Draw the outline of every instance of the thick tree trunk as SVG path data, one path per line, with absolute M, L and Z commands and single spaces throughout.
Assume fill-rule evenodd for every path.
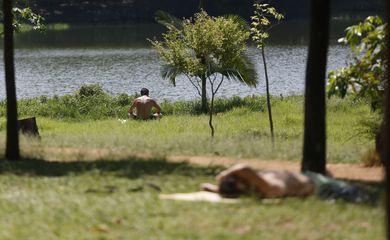
M 329 35 L 330 0 L 311 0 L 311 22 L 310 39 L 309 52 L 307 64 L 306 75 L 305 104 L 305 117 L 303 158 L 301 167 L 303 171 L 310 171 L 325 174 L 326 170 L 326 102 L 325 88 L 326 70 Z
M 6 89 L 7 103 L 7 125 L 6 148 L 6 160 L 17 160 L 20 158 L 19 145 L 19 141 L 17 119 L 17 107 L 16 92 L 15 81 L 14 58 L 13 35 L 13 29 L 12 22 L 13 24 L 12 7 L 12 0 L 3 0 L 4 29 L 4 56 L 5 78 Z
M 384 122 L 382 136 L 383 142 L 383 146 L 381 149 L 381 159 L 385 166 L 386 177 L 386 214 L 386 225 L 387 239 L 390 239 L 390 146 L 390 87 L 390 69 L 388 66 L 387 69 L 385 88 L 385 95 Z M 386 22 L 390 23 L 390 1 L 385 1 L 386 9 Z M 388 37 L 386 42 L 387 46 L 387 54 L 386 52 L 388 63 L 390 59 L 390 38 Z M 387 36 L 389 36 L 390 32 L 389 28 L 387 28 Z
M 206 77 L 203 77 L 201 80 L 201 109 L 202 113 L 206 113 L 208 112 L 208 108 L 207 91 L 207 81 Z
M 270 130 L 273 147 L 275 146 L 274 128 L 273 121 L 271 105 L 270 97 L 269 82 L 267 65 L 265 55 L 265 50 L 264 45 L 261 49 L 262 56 L 264 68 L 266 83 L 266 92 L 267 104 L 268 114 L 270 126 Z

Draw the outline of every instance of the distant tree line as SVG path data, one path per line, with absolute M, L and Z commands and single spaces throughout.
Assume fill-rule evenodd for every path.
M 92 0 L 30 0 L 29 3 L 32 8 L 42 14 L 48 23 L 53 22 L 82 23 L 121 23 L 144 22 L 154 22 L 154 15 L 157 10 L 163 10 L 177 17 L 187 17 L 191 16 L 198 11 L 200 0 Z M 370 13 L 380 13 L 383 8 L 382 1 L 378 0 L 332 0 L 332 8 L 331 12 L 332 16 L 357 16 L 365 17 Z M 249 19 L 252 9 L 253 0 L 202 0 L 202 6 L 210 15 L 236 14 Z M 287 20 L 296 19 L 305 19 L 310 17 L 309 0 L 273 0 L 272 3 L 281 13 L 285 14 Z

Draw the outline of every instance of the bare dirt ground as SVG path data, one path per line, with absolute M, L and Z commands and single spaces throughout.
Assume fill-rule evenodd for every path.
M 197 165 L 208 166 L 216 165 L 229 167 L 235 164 L 241 163 L 246 164 L 256 169 L 273 170 L 286 170 L 294 172 L 300 172 L 300 166 L 299 161 L 267 160 L 261 159 L 242 159 L 229 157 L 213 156 L 181 156 L 177 155 L 165 156 L 160 156 L 144 153 L 132 153 L 124 150 L 114 149 L 94 149 L 72 148 L 43 148 L 41 149 L 26 149 L 24 152 L 28 154 L 33 152 L 33 155 L 38 155 L 42 158 L 48 161 L 73 161 L 86 160 L 91 161 L 98 160 L 111 159 L 115 160 L 126 159 L 132 157 L 141 158 L 146 160 L 158 157 L 159 158 L 163 158 L 171 162 L 184 162 Z M 327 169 L 335 178 L 353 180 L 380 182 L 384 179 L 383 167 L 366 167 L 361 164 L 328 164 Z

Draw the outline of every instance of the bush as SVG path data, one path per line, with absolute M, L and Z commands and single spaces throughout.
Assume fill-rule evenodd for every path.
M 95 96 L 104 95 L 105 93 L 102 88 L 99 84 L 92 84 L 88 85 L 85 85 L 81 86 L 81 88 L 75 93 L 80 97 L 90 97 Z
M 382 165 L 382 163 L 379 155 L 376 150 L 372 149 L 370 150 L 368 150 L 362 157 L 362 161 L 365 167 L 377 167 Z
M 346 29 L 346 37 L 339 40 L 339 42 L 349 45 L 354 55 L 352 60 L 347 66 L 329 73 L 329 81 L 328 90 L 329 96 L 338 96 L 344 98 L 350 92 L 354 93 L 357 99 L 365 99 L 369 100 L 372 110 L 381 110 L 383 105 L 385 82 L 386 54 L 385 48 L 386 38 L 386 24 L 383 23 L 381 18 L 377 16 L 369 16 L 364 22 L 351 26 Z

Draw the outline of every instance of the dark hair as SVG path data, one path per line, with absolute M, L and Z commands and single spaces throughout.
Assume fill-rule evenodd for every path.
M 149 96 L 149 90 L 146 88 L 142 88 L 140 92 L 142 97 L 143 96 L 145 96 L 143 95 Z

